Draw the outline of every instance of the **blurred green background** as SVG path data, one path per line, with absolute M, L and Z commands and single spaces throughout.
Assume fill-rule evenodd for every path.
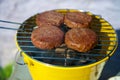
M 13 64 L 9 64 L 4 67 L 0 67 L 0 80 L 8 80 L 12 72 Z

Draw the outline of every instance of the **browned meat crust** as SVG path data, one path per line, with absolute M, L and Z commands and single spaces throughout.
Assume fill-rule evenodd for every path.
M 70 28 L 88 28 L 92 20 L 92 17 L 89 15 L 82 12 L 70 12 L 66 14 L 65 17 L 64 21 L 66 25 Z
M 47 24 L 47 26 L 51 25 L 59 27 L 62 26 L 60 25 L 64 23 L 64 15 L 61 13 L 60 13 L 53 11 L 47 11 L 42 13 L 41 13 L 36 16 L 36 23 L 39 27 L 46 26 Z
M 65 42 L 68 47 L 72 49 L 76 50 L 80 52 L 84 52 L 88 51 L 94 47 L 97 43 L 97 39 L 98 41 L 96 33 L 90 29 L 86 28 L 74 28 L 70 30 L 66 33 L 65 38 Z
M 49 26 L 51 27 L 42 27 L 35 29 L 32 33 L 31 38 L 33 45 L 37 47 L 37 48 L 44 49 L 50 49 L 60 46 L 62 44 L 64 36 L 64 34 L 58 27 L 54 26 Z

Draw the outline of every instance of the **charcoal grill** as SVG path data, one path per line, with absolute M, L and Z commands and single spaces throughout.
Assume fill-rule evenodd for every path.
M 95 48 L 89 51 L 84 53 L 78 52 L 74 50 L 67 48 L 65 44 L 62 44 L 61 46 L 51 50 L 44 50 L 36 48 L 32 43 L 31 38 L 30 39 L 32 31 L 36 28 L 36 26 L 35 19 L 37 14 L 31 17 L 24 22 L 19 28 L 16 35 L 16 41 L 20 52 L 24 58 L 25 65 L 26 64 L 27 64 L 32 77 L 35 80 L 67 80 L 65 79 L 72 80 L 97 80 L 99 77 L 105 63 L 114 52 L 117 47 L 117 36 L 115 31 L 111 25 L 105 20 L 101 17 L 93 14 L 89 12 L 84 12 L 87 14 L 91 15 L 93 18 L 93 20 L 90 28 L 96 32 L 98 36 L 98 43 Z M 68 12 L 77 12 L 81 10 L 63 9 L 58 9 L 60 10 L 55 10 L 64 14 Z M 65 24 L 62 25 L 62 29 L 65 33 L 68 29 L 69 30 Z

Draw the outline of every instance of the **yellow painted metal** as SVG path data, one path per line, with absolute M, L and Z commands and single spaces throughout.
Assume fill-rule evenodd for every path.
M 31 75 L 33 79 L 34 80 L 96 80 L 98 79 L 105 64 L 109 57 L 108 56 L 105 58 L 99 61 L 89 65 L 84 66 L 72 67 L 65 67 L 57 66 L 41 62 L 31 58 L 31 57 L 26 54 L 27 53 L 22 52 L 23 58 L 24 56 L 24 61 L 27 65 L 29 69 Z M 112 34 L 110 33 L 109 35 L 109 32 L 110 30 L 107 29 L 111 29 L 112 30 L 110 31 L 115 33 L 115 31 L 109 23 L 107 22 L 102 18 L 98 16 L 94 16 L 101 22 L 100 32 L 105 32 L 101 34 L 108 36 L 107 40 L 112 40 L 117 41 L 117 36 L 116 34 Z M 115 51 L 117 47 L 118 43 L 116 42 L 114 42 L 110 41 L 109 44 L 112 45 L 116 45 L 115 47 L 113 46 L 109 46 L 107 47 L 103 46 L 102 49 L 107 49 L 108 51 L 107 50 L 106 54 L 112 53 L 109 55 L 112 56 L 112 55 Z M 55 10 L 62 13 L 65 13 L 69 11 L 72 12 L 80 11 L 79 10 L 75 10 L 69 9 L 71 10 L 62 9 L 58 9 L 60 10 Z M 19 50 L 21 50 L 18 43 L 17 42 L 17 46 Z M 109 43 L 104 41 L 101 43 L 104 44 Z M 87 12 L 88 14 L 93 15 L 92 13 L 88 12 Z M 113 50 L 110 53 L 109 50 Z M 102 40 L 104 40 L 103 38 Z M 106 33 L 108 34 L 105 34 Z

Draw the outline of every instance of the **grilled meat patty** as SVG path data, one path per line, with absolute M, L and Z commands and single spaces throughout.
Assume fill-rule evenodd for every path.
M 31 38 L 33 45 L 37 47 L 37 48 L 44 49 L 52 49 L 61 45 L 63 41 L 64 35 L 64 34 L 58 27 L 54 26 L 50 26 L 48 27 L 41 27 L 34 30 L 33 31 L 31 37 Z
M 67 12 L 65 16 L 64 23 L 70 28 L 89 28 L 90 24 L 92 20 L 92 17 L 89 15 L 82 12 L 68 12 L 68 14 Z
M 46 26 L 47 24 L 47 26 L 51 25 L 59 27 L 62 26 L 60 25 L 64 23 L 64 15 L 61 13 L 53 11 L 47 11 L 42 13 L 41 13 L 36 16 L 36 24 L 40 27 Z
M 68 47 L 75 50 L 80 52 L 84 52 L 88 51 L 94 47 L 97 43 L 97 39 L 98 41 L 96 33 L 90 29 L 88 28 L 74 28 L 70 30 L 65 34 L 65 42 Z

